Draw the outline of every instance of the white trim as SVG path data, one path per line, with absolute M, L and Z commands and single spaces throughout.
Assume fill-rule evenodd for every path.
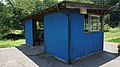
M 99 15 L 89 14 L 92 16 L 99 17 L 101 16 Z
M 99 19 L 99 20 L 96 21 L 100 21 L 100 17 L 100 15 L 96 15 L 90 14 L 88 16 L 88 24 L 89 28 L 88 26 L 89 29 L 88 30 L 89 32 L 100 31 L 99 28 L 99 22 L 97 22 L 97 29 L 99 30 L 92 30 L 92 23 L 91 16 L 98 17 Z
M 91 18 L 89 13 L 88 18 L 88 31 L 92 30 L 91 29 L 91 21 L 90 20 Z

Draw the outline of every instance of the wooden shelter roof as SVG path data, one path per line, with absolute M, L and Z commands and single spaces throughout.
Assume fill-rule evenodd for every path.
M 67 1 L 63 1 L 61 2 L 56 4 L 48 8 L 43 10 L 31 15 L 27 16 L 22 19 L 23 21 L 31 18 L 35 20 L 37 20 L 43 22 L 44 19 L 43 18 L 45 14 L 53 12 L 60 10 L 69 9 L 79 9 L 84 8 L 92 10 L 103 10 L 101 11 L 111 10 L 110 7 L 112 6 L 108 5 L 103 5 L 91 4 L 85 3 L 75 2 Z

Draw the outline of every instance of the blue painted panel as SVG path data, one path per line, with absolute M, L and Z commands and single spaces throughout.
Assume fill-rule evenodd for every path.
M 68 61 L 68 16 L 65 14 L 61 12 L 53 12 L 55 13 L 50 13 L 44 16 L 44 38 L 45 42 L 44 40 L 45 47 L 45 51 L 48 53 L 58 57 L 64 60 Z
M 44 42 L 45 46 L 46 52 L 54 55 L 64 60 L 68 61 L 68 16 L 61 12 L 53 12 L 55 13 L 50 13 L 44 16 L 44 34 L 45 44 Z M 103 49 L 103 42 L 104 36 L 103 32 L 96 32 L 88 33 L 84 33 L 84 15 L 79 14 L 79 11 L 77 10 L 71 10 L 73 11 L 69 11 L 71 15 L 70 14 L 71 18 L 71 59 L 74 60 L 74 59 L 82 57 L 90 54 L 93 53 L 100 51 L 104 50 Z
M 84 28 L 83 26 L 84 22 L 84 15 L 79 14 L 79 11 L 71 11 L 71 40 L 72 54 L 72 58 L 71 56 L 72 60 L 73 60 L 73 59 L 81 57 L 85 55 L 85 49 L 84 40 L 84 36 L 83 32 L 84 32 L 83 28 Z
M 94 32 L 92 33 L 86 33 L 85 36 L 85 53 L 86 55 L 100 51 L 104 50 L 103 49 L 103 42 L 104 36 L 103 38 L 104 34 L 103 32 Z
M 104 36 L 103 32 L 98 32 L 84 33 L 84 15 L 82 15 L 78 12 L 80 11 L 75 10 L 71 10 L 73 11 L 70 11 L 71 15 L 71 45 L 72 51 L 71 49 L 72 54 L 71 55 L 71 59 L 74 60 L 74 59 L 89 55 L 90 54 L 100 51 L 104 50 L 103 49 L 103 42 Z
M 26 44 L 28 44 L 32 46 L 33 44 L 33 34 L 32 23 L 32 19 L 28 19 L 30 20 L 26 20 L 25 23 L 25 32 Z

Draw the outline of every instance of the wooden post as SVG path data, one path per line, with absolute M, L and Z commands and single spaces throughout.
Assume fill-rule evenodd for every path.
M 101 30 L 99 31 L 104 31 L 104 16 L 101 16 L 100 18 L 101 26 Z

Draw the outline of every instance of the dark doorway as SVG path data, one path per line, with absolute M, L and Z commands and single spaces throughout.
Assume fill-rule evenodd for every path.
M 35 21 L 34 24 L 33 29 L 34 27 L 34 46 L 43 46 L 44 44 L 44 23 L 43 22 Z

